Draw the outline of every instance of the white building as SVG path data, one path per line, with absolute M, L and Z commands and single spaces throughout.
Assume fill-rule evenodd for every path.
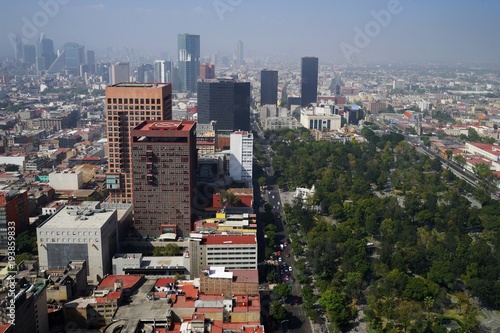
M 269 117 L 265 119 L 264 124 L 264 129 L 267 130 L 276 130 L 284 128 L 295 129 L 299 128 L 298 127 L 298 122 L 296 118 L 289 116 L 291 117 Z
M 63 170 L 65 171 L 56 171 L 49 174 L 49 185 L 57 191 L 62 190 L 77 190 L 82 188 L 83 184 L 83 176 L 82 171 Z
M 260 121 L 263 122 L 268 118 L 271 117 L 277 117 L 278 115 L 278 109 L 276 105 L 264 104 L 266 105 L 262 105 L 260 109 Z
M 110 84 L 116 84 L 122 82 L 129 82 L 130 80 L 130 64 L 127 62 L 116 62 L 118 63 L 114 63 L 111 65 L 110 76 Z
M 211 266 L 225 266 L 228 270 L 239 269 L 249 270 L 250 269 L 257 269 L 258 259 L 257 242 L 256 235 L 209 235 L 190 233 L 189 251 L 191 262 L 191 278 L 199 277 L 200 272 L 205 268 Z
M 71 260 L 85 260 L 87 264 L 88 280 L 90 284 L 96 284 L 107 274 L 111 273 L 111 259 L 117 249 L 117 211 L 100 209 L 99 202 L 85 202 L 85 204 L 77 206 L 66 206 L 42 224 L 37 229 L 37 239 L 40 270 L 49 269 L 58 269 L 66 266 Z
M 500 160 L 500 146 L 492 144 L 486 144 L 474 142 L 468 142 L 467 144 L 466 142 L 466 147 L 469 153 L 474 154 L 485 157 L 486 158 L 492 161 L 499 162 Z
M 251 132 L 241 131 L 231 133 L 230 138 L 230 175 L 234 181 L 243 181 L 250 185 L 252 181 L 253 157 L 253 135 Z
M 305 108 L 301 109 L 300 122 L 304 127 L 308 129 L 312 129 L 332 131 L 338 130 L 341 128 L 342 118 L 339 114 L 333 114 L 333 109 L 329 107 L 314 107 L 312 108 Z

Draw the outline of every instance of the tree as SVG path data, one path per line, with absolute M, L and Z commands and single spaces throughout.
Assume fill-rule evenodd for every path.
M 349 318 L 348 305 L 344 300 L 342 294 L 332 289 L 330 289 L 323 293 L 319 300 L 319 304 L 324 308 L 327 313 L 330 320 L 337 328 L 342 328 L 346 326 L 349 322 Z
M 266 184 L 266 178 L 262 176 L 258 178 L 259 187 L 260 186 L 265 186 Z
M 169 243 L 162 247 L 155 247 L 153 251 L 153 256 L 176 256 L 181 254 L 181 250 L 177 244 L 173 243 Z
M 454 161 L 463 168 L 467 162 L 464 156 L 462 155 L 455 155 L 453 158 Z
M 484 163 L 480 162 L 482 163 L 478 163 L 472 167 L 473 172 L 482 180 L 490 180 L 492 175 L 490 167 L 487 163 Z
M 222 206 L 227 205 L 234 207 L 239 207 L 241 204 L 241 199 L 237 197 L 234 193 L 226 191 L 222 191 L 220 194 L 220 198 Z
M 274 294 L 280 299 L 286 299 L 289 295 L 290 291 L 288 285 L 282 283 L 277 285 L 272 289 L 273 294 Z
M 5 171 L 8 172 L 15 172 L 19 171 L 19 165 L 13 164 L 7 164 L 5 167 Z
M 287 318 L 287 312 L 286 310 L 282 304 L 276 301 L 272 301 L 270 304 L 270 313 L 273 318 L 277 321 L 281 321 Z

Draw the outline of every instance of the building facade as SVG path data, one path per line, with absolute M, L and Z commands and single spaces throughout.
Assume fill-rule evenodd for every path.
M 87 206 L 66 206 L 47 220 L 37 228 L 37 239 L 40 269 L 58 269 L 65 268 L 70 261 L 85 260 L 87 264 L 88 283 L 96 283 L 111 272 L 111 259 L 117 249 L 117 230 L 118 226 L 116 210 L 101 210 L 97 202 L 88 202 Z
M 206 268 L 213 266 L 223 266 L 229 270 L 237 269 L 248 270 L 257 269 L 258 256 L 256 235 L 205 235 L 192 233 L 190 236 L 189 250 L 191 261 L 191 278 L 195 278 L 200 276 Z
M 133 199 L 131 171 L 130 130 L 146 120 L 169 120 L 172 116 L 172 95 L 171 84 L 158 84 L 123 83 L 106 87 L 106 104 L 108 148 L 108 172 L 106 178 L 106 186 L 109 191 L 111 202 L 132 203 Z
M 252 179 L 253 163 L 253 133 L 249 132 L 242 132 L 238 131 L 238 132 L 231 133 L 230 140 L 230 175 L 234 181 L 242 181 L 251 186 Z
M 231 79 L 221 78 L 213 80 L 202 80 L 198 82 L 198 122 L 207 124 L 214 120 L 217 122 L 217 129 L 223 131 L 233 131 L 237 130 L 250 131 L 250 82 L 237 82 Z
M 301 67 L 301 106 L 306 106 L 312 103 L 317 103 L 318 78 L 318 57 L 303 57 Z
M 215 79 L 215 65 L 206 63 L 200 65 L 200 78 L 203 79 Z
M 175 233 L 180 236 L 187 237 L 192 229 L 193 216 L 192 209 L 193 192 L 196 188 L 196 162 L 197 158 L 196 145 L 196 123 L 192 121 L 149 121 L 141 124 L 131 131 L 131 150 L 133 174 L 132 178 L 134 211 L 134 227 L 145 238 L 158 237 L 162 234 L 170 232 L 171 227 L 175 225 Z
M 314 129 L 326 131 L 334 130 L 338 130 L 341 128 L 342 118 L 340 115 L 332 114 L 320 114 L 308 113 L 303 110 L 301 112 L 300 121 L 303 126 L 308 129 Z
M 178 35 L 178 63 L 180 83 L 181 85 L 180 90 L 186 92 L 196 92 L 196 83 L 199 76 L 200 64 L 200 36 L 184 33 Z
M 9 245 L 8 237 L 9 231 L 12 231 L 11 227 L 15 226 L 15 234 L 17 235 L 26 229 L 29 225 L 29 215 L 27 191 L 9 190 L 11 191 L 0 191 L 0 254 L 7 255 L 8 251 L 8 243 Z
M 130 64 L 127 62 L 116 62 L 118 63 L 114 63 L 111 65 L 110 74 L 110 84 L 114 85 L 120 83 L 125 82 L 129 82 L 130 80 Z
M 261 86 L 260 93 L 261 97 L 260 104 L 263 105 L 277 105 L 278 81 L 278 71 L 274 70 L 269 70 L 265 69 L 261 71 Z

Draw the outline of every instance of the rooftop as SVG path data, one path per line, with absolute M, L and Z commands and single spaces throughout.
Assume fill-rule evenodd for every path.
M 95 209 L 79 206 L 66 206 L 50 218 L 38 228 L 43 229 L 49 228 L 56 229 L 98 229 L 103 227 L 111 218 L 116 212 L 116 210 Z
M 210 245 L 234 245 L 247 244 L 254 245 L 257 243 L 255 235 L 210 235 L 208 236 L 204 236 L 205 244 Z
M 166 83 L 146 83 L 126 82 L 121 82 L 123 83 L 118 83 L 110 86 L 113 87 L 121 87 L 140 88 L 160 88 L 170 85 Z
M 130 289 L 137 285 L 140 281 L 142 277 L 135 275 L 108 275 L 101 281 L 98 287 L 99 289 L 114 288 L 114 283 L 118 281 L 116 280 L 121 280 L 123 289 Z
M 166 120 L 164 121 L 147 121 L 137 126 L 134 130 L 140 130 L 155 131 L 159 130 L 164 131 L 184 131 L 189 132 L 195 125 L 195 121 L 184 121 Z

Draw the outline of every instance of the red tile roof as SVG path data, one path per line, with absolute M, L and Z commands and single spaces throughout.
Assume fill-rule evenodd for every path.
M 159 278 L 155 284 L 155 287 L 164 287 L 168 285 L 170 283 L 174 284 L 175 283 L 175 279 L 173 278 Z
M 203 237 L 205 244 L 210 245 L 221 245 L 226 244 L 224 245 L 241 244 L 249 244 L 253 245 L 257 243 L 255 235 L 210 235 Z
M 98 289 L 106 289 L 113 288 L 114 284 L 117 280 L 121 280 L 123 289 L 130 289 L 134 287 L 141 280 L 141 276 L 131 275 L 107 275 L 99 284 Z

